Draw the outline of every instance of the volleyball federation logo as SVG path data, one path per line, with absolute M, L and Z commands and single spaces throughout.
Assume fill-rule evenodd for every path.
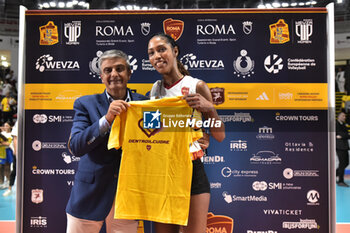
M 270 73 L 276 74 L 283 69 L 283 59 L 277 55 L 275 54 L 274 54 L 266 57 L 264 61 L 264 66 L 267 72 L 268 71 Z

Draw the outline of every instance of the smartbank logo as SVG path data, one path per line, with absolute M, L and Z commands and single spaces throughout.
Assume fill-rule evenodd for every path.
M 34 151 L 40 151 L 42 149 L 67 149 L 66 142 L 42 142 L 38 140 L 36 140 L 32 142 L 32 147 Z
M 45 54 L 45 55 L 40 56 L 37 60 L 35 64 L 35 68 L 41 72 L 48 71 L 78 71 L 80 70 L 80 66 L 78 62 L 79 61 L 70 61 L 72 60 L 65 61 L 57 60 L 55 61 L 53 57 L 49 54 Z
M 161 113 L 158 108 L 157 111 L 144 111 L 143 114 L 143 128 L 146 129 L 160 129 L 161 127 L 168 128 L 173 127 L 188 128 L 192 128 L 211 127 L 220 128 L 222 123 L 220 120 L 216 120 L 215 118 L 207 118 L 209 119 L 203 121 L 198 119 L 193 118 L 189 115 L 175 114 L 177 115 L 164 115 L 163 121 L 162 122 L 161 117 L 162 113 Z M 182 119 L 180 120 L 176 119 L 177 117 L 182 118 L 186 117 L 186 120 Z
M 225 202 L 227 203 L 238 202 L 266 202 L 268 201 L 267 197 L 263 195 L 259 196 L 251 195 L 245 196 L 231 195 L 227 192 L 225 190 L 222 194 L 223 197 Z
M 189 54 L 186 54 L 182 57 L 180 59 L 181 62 L 187 70 L 224 70 L 224 65 L 223 60 L 210 59 L 204 60 L 197 59 L 197 56 L 192 53 L 187 53 Z
M 283 174 L 284 178 L 289 179 L 291 179 L 295 177 L 319 177 L 319 170 L 294 170 L 290 168 L 286 168 L 285 170 L 284 168 Z

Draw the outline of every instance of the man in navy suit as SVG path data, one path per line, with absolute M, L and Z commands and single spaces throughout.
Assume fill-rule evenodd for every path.
M 119 50 L 108 50 L 101 55 L 99 62 L 101 81 L 106 85 L 106 90 L 101 94 L 84 96 L 77 99 L 74 104 L 75 114 L 70 138 L 68 143 L 71 153 L 81 157 L 75 177 L 74 184 L 66 209 L 67 215 L 67 233 L 99 233 L 105 220 L 107 233 L 130 233 L 137 232 L 137 221 L 133 220 L 118 220 L 113 218 L 114 213 L 114 209 L 113 205 L 116 192 L 118 173 L 121 154 L 121 150 L 107 150 L 110 127 L 115 117 L 125 110 L 129 107 L 128 101 L 135 100 L 144 100 L 148 98 L 137 93 L 133 93 L 126 87 L 131 75 L 131 71 L 127 55 L 123 52 Z

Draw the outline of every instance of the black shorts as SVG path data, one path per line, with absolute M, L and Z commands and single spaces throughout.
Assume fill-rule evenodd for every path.
M 205 171 L 204 166 L 200 159 L 198 159 L 192 161 L 193 165 L 192 183 L 191 188 L 191 195 L 194 195 L 204 193 L 210 193 L 210 185 Z

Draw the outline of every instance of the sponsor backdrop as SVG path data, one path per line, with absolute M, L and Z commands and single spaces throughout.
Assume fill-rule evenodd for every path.
M 208 155 L 203 158 L 211 186 L 211 199 L 207 231 L 220 233 L 229 232 L 242 233 L 329 232 L 330 210 L 328 188 L 328 145 L 327 24 L 327 11 L 324 7 L 286 10 L 232 10 L 166 11 L 26 11 L 25 92 L 25 136 L 23 220 L 23 232 L 64 232 L 66 225 L 65 206 L 68 200 L 79 158 L 71 154 L 66 148 L 74 113 L 72 109 L 74 100 L 82 95 L 100 93 L 105 89 L 98 76 L 98 60 L 103 50 L 120 49 L 128 53 L 133 72 L 129 87 L 145 95 L 160 77 L 148 61 L 147 42 L 154 33 L 165 32 L 173 36 L 182 49 L 179 58 L 192 75 L 207 82 L 213 95 L 213 100 L 226 127 L 226 138 L 221 144 L 211 139 Z M 144 232 L 152 232 L 151 227 L 146 224 Z

